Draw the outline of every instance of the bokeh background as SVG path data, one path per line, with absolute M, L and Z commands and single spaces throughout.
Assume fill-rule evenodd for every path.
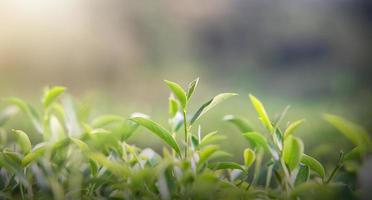
M 142 112 L 150 115 L 158 121 L 166 123 L 168 90 L 162 80 L 167 79 L 184 84 L 200 76 L 200 85 L 190 109 L 194 110 L 213 95 L 222 92 L 238 92 L 240 96 L 225 103 L 207 115 L 205 120 L 200 122 L 205 132 L 216 130 L 228 137 L 222 144 L 224 148 L 240 157 L 241 151 L 247 145 L 236 129 L 221 121 L 224 114 L 238 114 L 246 117 L 260 130 L 256 115 L 246 96 L 251 92 L 263 101 L 272 117 L 276 116 L 288 105 L 292 105 L 284 122 L 305 118 L 307 122 L 299 131 L 299 135 L 306 140 L 306 151 L 320 154 L 326 148 L 316 147 L 320 141 L 333 145 L 327 149 L 347 149 L 351 145 L 321 119 L 323 113 L 333 113 L 357 122 L 371 130 L 372 108 L 372 55 L 372 3 L 368 0 L 229 0 L 197 1 L 145 0 L 139 1 L 117 0 L 1 0 L 0 5 L 0 97 L 19 96 L 37 104 L 44 87 L 48 85 L 64 85 L 79 100 L 93 107 L 92 115 L 110 113 L 126 116 L 133 112 Z M 160 148 L 160 141 L 142 129 L 130 140 L 140 146 L 150 145 L 155 148 Z M 337 158 L 338 151 L 334 151 L 334 157 Z

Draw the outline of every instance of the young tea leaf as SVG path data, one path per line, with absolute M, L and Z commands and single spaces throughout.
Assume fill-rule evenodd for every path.
M 159 137 L 166 143 L 172 147 L 179 155 L 180 153 L 180 149 L 177 143 L 170 133 L 164 128 L 158 124 L 151 120 L 146 118 L 140 117 L 134 117 L 129 119 L 130 120 L 142 126 L 143 126 Z
M 364 128 L 354 123 L 337 116 L 328 114 L 325 114 L 323 118 L 336 128 L 346 137 L 353 143 L 358 146 L 361 146 L 364 150 L 369 146 L 370 140 L 368 133 Z
M 211 109 L 220 103 L 224 101 L 233 96 L 234 96 L 238 95 L 234 93 L 223 93 L 216 96 L 201 106 L 193 116 L 191 120 L 190 124 L 192 124 L 198 119 L 206 113 Z
M 252 150 L 248 148 L 244 150 L 244 162 L 245 166 L 250 167 L 252 165 L 256 158 L 255 152 Z
M 236 169 L 240 170 L 245 171 L 243 167 L 237 163 L 233 162 L 216 162 L 214 163 L 210 163 L 208 164 L 208 168 L 212 169 L 213 170 L 231 169 Z
M 284 134 L 284 138 L 286 138 L 290 135 L 292 135 L 295 130 L 303 123 L 306 121 L 303 119 L 301 120 L 296 121 L 292 123 L 291 123 L 285 131 Z
M 64 87 L 58 86 L 56 86 L 50 89 L 46 89 L 46 90 L 43 97 L 42 102 L 45 108 L 48 108 L 59 96 L 65 92 L 66 88 Z
M 237 127 L 243 133 L 252 131 L 252 129 L 249 124 L 247 120 L 243 118 L 232 115 L 228 115 L 224 116 L 223 120 L 231 123 Z
M 199 157 L 200 157 L 198 165 L 202 164 L 210 157 L 219 149 L 218 146 L 214 145 L 209 145 L 211 146 L 208 146 L 199 153 Z
M 23 167 L 25 167 L 42 156 L 45 152 L 47 150 L 47 146 L 45 145 L 43 145 L 41 146 L 37 148 L 36 148 L 25 156 L 22 160 L 22 162 L 21 162 Z
M 17 142 L 19 145 L 24 154 L 26 154 L 31 151 L 32 146 L 29 138 L 27 134 L 24 132 L 20 130 L 13 130 L 13 132 L 14 132 L 16 136 Z
M 302 163 L 306 165 L 312 170 L 318 174 L 318 175 L 324 179 L 325 177 L 325 172 L 324 168 L 321 163 L 314 158 L 305 154 L 303 154 L 301 160 Z
M 125 119 L 123 117 L 115 115 L 103 115 L 105 116 L 101 116 L 93 120 L 92 123 L 91 123 L 94 128 L 101 128 L 111 124 L 116 123 L 123 122 Z
M 189 84 L 187 94 L 187 100 L 189 100 L 193 94 L 198 84 L 199 80 L 199 78 L 198 78 L 194 80 Z
M 298 138 L 291 136 L 290 136 L 285 140 L 284 144 L 283 153 L 283 158 L 285 162 L 288 166 L 291 171 L 296 168 L 299 164 L 301 160 L 303 154 L 304 148 L 302 141 Z
M 243 133 L 243 135 L 250 143 L 252 145 L 256 148 L 260 148 L 264 149 L 264 150 L 269 152 L 270 150 L 270 148 L 267 139 L 261 134 L 257 132 L 246 132 L 248 133 Z
M 270 133 L 273 133 L 274 129 L 269 118 L 263 105 L 256 97 L 250 94 L 249 97 L 253 106 L 258 114 L 259 117 L 264 126 L 267 128 Z
M 177 83 L 166 80 L 165 81 L 165 82 L 172 91 L 175 96 L 176 96 L 180 103 L 183 109 L 185 110 L 187 103 L 187 99 L 186 94 L 182 87 L 179 85 Z
M 178 103 L 174 98 L 172 95 L 170 98 L 169 96 L 169 116 L 170 118 L 174 118 L 176 115 L 179 109 L 178 107 Z

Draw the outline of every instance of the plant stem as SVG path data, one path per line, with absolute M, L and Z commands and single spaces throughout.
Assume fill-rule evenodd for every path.
M 187 123 L 186 112 L 184 109 L 183 114 L 184 128 L 185 144 L 185 158 L 187 158 L 188 152 L 189 139 L 188 135 L 188 131 L 187 128 L 188 130 Z
M 342 167 L 343 163 L 344 154 L 341 150 L 340 154 L 336 167 L 335 167 L 328 178 L 324 183 L 327 184 L 332 180 L 338 170 Z

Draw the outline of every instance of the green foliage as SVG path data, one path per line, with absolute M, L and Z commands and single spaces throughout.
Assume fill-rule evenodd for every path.
M 200 79 L 196 79 L 188 85 L 187 93 L 178 83 L 165 81 L 172 93 L 169 99 L 168 126 L 161 125 L 150 119 L 146 114 L 134 113 L 128 118 L 118 115 L 108 115 L 92 116 L 88 113 L 83 113 L 80 104 L 64 93 L 66 89 L 62 87 L 55 87 L 45 90 L 40 106 L 33 106 L 18 98 L 6 99 L 7 106 L 0 112 L 0 199 L 214 199 L 356 199 L 360 188 L 351 181 L 340 182 L 339 175 L 350 177 L 356 173 L 370 151 L 371 142 L 367 131 L 358 125 L 333 115 L 325 115 L 325 119 L 335 127 L 356 146 L 345 154 L 341 151 L 338 161 L 333 165 L 328 163 L 324 166 L 315 158 L 304 154 L 304 142 L 295 133 L 304 120 L 295 121 L 283 130 L 281 123 L 285 117 L 286 109 L 275 122 L 271 121 L 262 103 L 254 96 L 250 95 L 251 102 L 266 131 L 253 127 L 245 117 L 230 115 L 223 117 L 225 121 L 237 127 L 240 132 L 237 137 L 248 140 L 247 147 L 240 155 L 244 155 L 241 163 L 228 160 L 232 154 L 223 150 L 216 142 L 225 142 L 226 137 L 215 131 L 205 133 L 200 124 L 196 132 L 192 127 L 196 121 L 217 105 L 236 94 L 232 93 L 224 93 L 217 95 L 200 107 L 193 115 L 189 116 L 188 106 Z M 166 144 L 161 154 L 149 148 L 140 148 L 129 143 L 128 138 L 133 135 L 139 126 L 144 127 Z M 34 136 L 34 129 L 25 131 L 9 129 L 6 125 L 19 110 L 23 112 L 40 135 Z M 177 133 L 183 127 L 184 138 Z

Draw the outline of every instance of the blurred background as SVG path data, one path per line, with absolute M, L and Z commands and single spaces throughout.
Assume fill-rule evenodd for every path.
M 150 115 L 158 121 L 166 124 L 168 91 L 162 79 L 168 79 L 185 85 L 196 77 L 200 77 L 200 85 L 190 109 L 195 110 L 205 101 L 220 92 L 238 92 L 240 96 L 230 100 L 208 114 L 201 124 L 205 132 L 217 130 L 229 137 L 222 143 L 231 153 L 240 152 L 247 145 L 236 129 L 220 121 L 224 114 L 237 114 L 247 117 L 255 127 L 260 128 L 257 118 L 246 96 L 251 92 L 262 100 L 271 116 L 276 117 L 288 105 L 292 105 L 284 122 L 305 118 L 307 122 L 298 134 L 306 140 L 306 151 L 321 152 L 316 146 L 319 140 L 335 145 L 337 149 L 350 148 L 348 141 L 336 134 L 334 129 L 322 121 L 322 113 L 333 113 L 357 122 L 371 130 L 372 126 L 372 78 L 372 41 L 372 2 L 368 0 L 265 0 L 230 0 L 198 1 L 144 0 L 140 1 L 112 0 L 1 0 L 0 5 L 0 97 L 19 96 L 37 104 L 44 87 L 48 85 L 64 85 L 78 99 L 93 107 L 95 114 L 115 113 L 127 116 L 133 112 L 142 112 Z M 160 147 L 159 140 L 151 136 L 143 140 L 149 134 L 142 130 L 131 139 L 138 145 L 152 145 L 156 148 Z

